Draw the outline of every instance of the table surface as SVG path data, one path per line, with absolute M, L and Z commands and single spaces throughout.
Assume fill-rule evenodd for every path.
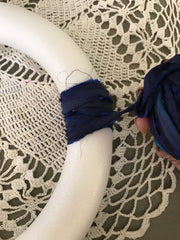
M 175 240 L 179 240 L 180 238 L 179 234 L 180 224 L 180 187 L 179 189 L 180 181 L 180 172 L 177 170 L 175 170 L 176 177 L 177 179 L 177 183 L 175 191 L 169 196 L 169 203 L 167 207 L 163 213 L 158 217 L 154 218 L 150 220 L 150 226 L 147 231 L 143 237 L 136 239 L 139 240 L 151 240 L 156 239 L 154 240 L 159 240 L 163 239 L 164 240 L 168 240 L 172 239 Z M 124 239 L 127 240 L 131 240 L 128 238 Z

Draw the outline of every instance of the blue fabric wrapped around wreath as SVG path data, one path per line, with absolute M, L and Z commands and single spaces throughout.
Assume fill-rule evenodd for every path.
M 149 71 L 144 80 L 144 88 L 141 92 L 136 102 L 121 112 L 114 112 L 112 108 L 113 102 L 108 92 L 100 81 L 91 79 L 75 86 L 61 93 L 61 97 L 60 99 L 62 106 L 66 124 L 68 143 L 69 144 L 79 140 L 88 134 L 93 132 L 102 128 L 108 127 L 112 128 L 113 123 L 124 113 L 134 110 L 137 116 L 143 118 L 149 115 L 150 123 L 150 127 L 156 143 L 158 146 L 176 159 L 180 159 L 180 55 L 176 55 L 165 63 L 160 64 Z
M 100 81 L 91 79 L 87 81 L 77 85 L 61 93 L 61 97 L 60 99 L 63 111 L 61 112 L 65 115 L 66 129 L 66 133 L 68 140 L 68 144 L 70 144 L 97 130 L 108 127 L 112 128 L 113 123 L 117 120 L 122 113 L 114 112 L 112 108 L 113 102 L 108 92 Z

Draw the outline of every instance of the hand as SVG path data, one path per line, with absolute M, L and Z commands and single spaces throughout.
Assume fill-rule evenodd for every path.
M 150 132 L 150 129 L 149 118 L 147 117 L 143 118 L 136 118 L 135 123 L 139 131 L 142 131 L 140 132 L 144 133 Z M 174 166 L 175 164 L 175 166 L 180 172 L 180 161 L 179 161 L 175 159 L 170 155 L 169 155 L 158 147 L 157 148 L 156 152 L 158 156 L 162 158 L 166 158 L 171 161 Z M 140 91 L 139 92 L 140 94 Z

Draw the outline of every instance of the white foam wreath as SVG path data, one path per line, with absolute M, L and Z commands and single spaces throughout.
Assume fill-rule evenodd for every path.
M 110 167 L 112 147 L 112 131 L 107 128 L 88 135 L 81 140 L 68 146 L 65 164 L 60 179 L 52 196 L 48 203 L 41 213 L 33 223 L 17 240 L 55 240 L 59 239 L 64 240 L 78 240 L 83 239 L 91 224 L 98 210 L 107 182 Z M 66 89 L 66 86 L 70 87 L 77 83 L 87 80 L 83 72 L 88 74 L 95 78 L 96 74 L 87 58 L 70 37 L 46 20 L 35 14 L 24 9 L 5 3 L 0 3 L 0 43 L 15 48 L 33 58 L 50 74 L 57 86 L 60 92 Z M 75 69 L 79 69 L 76 74 L 71 74 Z M 67 80 L 67 75 L 72 75 Z

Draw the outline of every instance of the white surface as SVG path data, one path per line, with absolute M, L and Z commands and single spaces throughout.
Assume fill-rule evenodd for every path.
M 17 240 L 52 240 L 79 240 L 84 238 L 97 212 L 106 186 L 109 173 L 111 155 L 112 135 L 112 131 L 109 129 L 102 129 L 102 130 L 87 136 L 80 141 L 70 145 L 67 152 L 67 156 L 62 174 L 55 190 L 49 202 L 35 221 Z
M 1 127 L 0 146 L 5 153 L 4 165 L 8 160 L 10 155 L 15 153 L 19 156 L 18 149 L 23 150 L 23 156 L 14 163 L 16 167 L 12 172 L 13 164 L 6 170 L 12 174 L 1 175 L 1 180 L 10 186 L 12 190 L 0 189 L 0 194 L 3 198 L 0 205 L 1 218 L 2 226 L 7 226 L 14 239 L 27 228 L 34 218 L 38 208 L 37 203 L 44 205 L 48 190 L 47 198 L 51 195 L 50 190 L 55 188 L 56 183 L 52 180 L 59 168 L 61 173 L 66 153 L 65 148 L 63 123 L 58 101 L 59 95 L 54 83 L 49 84 L 51 80 L 46 72 L 32 60 L 14 49 L 6 48 L 1 45 L 0 74 L 0 99 Z M 75 0 L 59 1 L 45 0 L 34 3 L 30 0 L 7 0 L 12 3 L 31 10 L 47 19 L 67 33 L 81 47 L 98 71 L 98 77 L 107 87 L 111 95 L 117 96 L 116 107 L 122 109 L 136 98 L 135 92 L 143 83 L 143 79 L 146 73 L 163 59 L 172 57 L 176 52 L 180 52 L 178 41 L 172 41 L 180 32 L 179 25 L 174 23 L 180 20 L 179 1 L 155 1 L 130 1 L 118 0 L 119 6 L 117 6 L 116 1 L 93 1 Z M 113 131 L 114 139 L 114 149 L 111 174 L 109 178 L 109 182 L 97 216 L 85 239 L 90 240 L 103 238 L 108 239 L 116 236 L 122 240 L 128 238 L 132 239 L 141 237 L 150 225 L 150 219 L 157 217 L 163 212 L 168 204 L 168 200 L 176 185 L 173 169 L 165 159 L 155 157 L 155 149 L 152 144 L 153 139 L 148 136 L 139 134 L 133 122 L 135 117 L 125 114 L 122 120 L 117 122 Z M 24 185 L 23 193 L 18 196 L 19 201 L 25 196 L 25 202 L 18 207 L 19 211 L 26 209 L 23 215 L 12 221 L 11 215 L 17 212 L 13 205 L 8 205 L 8 209 L 3 207 L 17 196 L 16 188 L 21 189 Z M 31 199 L 29 193 L 34 190 L 34 186 L 40 186 L 44 191 Z M 46 170 L 40 174 L 41 182 L 34 174 L 39 164 Z M 32 160 L 35 152 L 38 156 L 34 166 L 30 171 L 26 170 Z M 52 177 L 47 182 L 43 177 L 49 169 L 51 165 Z M 24 118 L 17 122 L 17 115 L 21 112 L 27 116 L 24 123 Z M 22 161 L 27 154 L 31 157 L 28 164 Z M 16 151 L 7 147 L 8 142 L 17 147 Z M 29 214 L 29 220 L 19 225 L 20 220 L 25 218 Z M 28 76 L 34 79 L 26 87 L 27 76 Z M 127 221 L 121 220 L 125 213 Z M 15 174 L 22 176 L 14 179 Z M 19 92 L 19 83 L 23 86 Z M 4 140 L 4 136 L 8 137 L 8 141 Z M 1 231 L 0 238 L 5 235 Z M 16 66 L 15 71 L 9 71 Z M 29 185 L 25 183 L 28 177 Z M 50 143 L 49 139 L 56 139 Z M 29 68 L 32 72 L 29 76 Z
M 13 5 L 2 3 L 0 3 L 0 43 L 8 45 L 25 53 L 29 56 L 37 61 L 49 73 L 55 82 L 60 92 L 66 89 L 67 82 L 69 87 L 73 85 L 78 82 L 83 82 L 81 81 L 87 80 L 87 75 L 82 73 L 76 74 L 72 74 L 70 78 L 69 77 L 66 83 L 66 77 L 74 71 L 74 70 L 79 69 L 83 72 L 89 74 L 95 79 L 97 75 L 94 70 L 88 59 L 85 55 L 69 36 L 54 25 L 46 20 L 35 14 L 22 8 L 17 7 Z
M 111 158 L 112 144 L 112 131 L 109 129 L 103 129 L 87 136 L 80 141 L 68 146 L 67 156 L 62 174 L 59 182 L 50 200 L 42 212 L 29 228 L 17 239 L 19 240 L 48 240 L 52 239 L 71 240 L 78 240 L 83 239 L 96 214 L 106 186 L 109 172 Z M 73 70 L 78 69 L 96 77 L 96 72 L 92 73 L 92 67 L 87 58 L 73 42 L 69 37 L 53 25 L 40 17 L 23 9 L 7 4 L 0 3 L 0 43 L 8 45 L 21 51 L 33 58 L 47 70 L 54 80 L 60 92 L 66 88 L 66 77 L 60 79 L 60 75 L 64 70 L 69 75 Z M 77 72 L 68 79 L 69 86 L 77 82 Z M 79 72 L 78 81 L 86 80 L 85 75 Z

